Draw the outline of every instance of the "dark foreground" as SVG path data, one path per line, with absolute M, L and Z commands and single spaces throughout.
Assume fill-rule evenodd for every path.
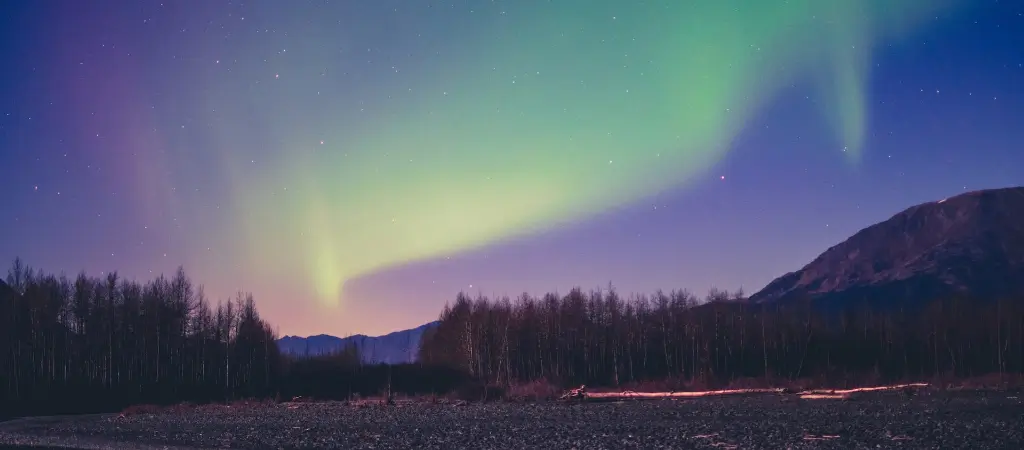
M 568 449 L 633 448 L 738 448 L 742 449 L 825 448 L 849 449 L 860 448 L 1024 448 L 1024 403 L 1017 393 L 991 392 L 922 392 L 911 396 L 901 393 L 863 395 L 850 400 L 803 400 L 791 395 L 771 395 L 575 404 L 551 403 L 430 404 L 425 402 L 390 406 L 351 406 L 340 403 L 279 404 L 254 407 L 214 406 L 154 414 L 90 416 L 24 419 L 0 424 L 0 445 L 90 448 L 344 448 L 348 449 L 421 448 L 449 449 L 466 448 L 511 449 L 536 448 Z

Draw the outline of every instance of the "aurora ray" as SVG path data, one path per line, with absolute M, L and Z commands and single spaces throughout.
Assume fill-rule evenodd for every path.
M 865 92 L 873 46 L 917 29 L 937 11 L 954 3 L 928 0 L 742 0 L 644 1 L 516 1 L 490 12 L 459 30 L 459 39 L 422 56 L 420 64 L 359 94 L 366 98 L 387 99 L 383 106 L 357 114 L 327 114 L 316 124 L 246 131 L 265 137 L 264 145 L 279 146 L 272 161 L 252 169 L 227 150 L 223 163 L 231 169 L 232 202 L 221 237 L 239 248 L 264 276 L 306 277 L 325 305 L 339 301 L 345 281 L 401 264 L 453 254 L 569 223 L 686 184 L 715 164 L 749 120 L 782 90 L 807 79 L 820 85 L 824 117 L 853 162 L 862 149 L 868 102 Z M 274 112 L 260 106 L 270 94 L 258 90 L 234 112 L 252 123 L 274 124 L 291 111 L 308 109 L 301 79 L 274 95 Z M 299 45 L 291 50 L 307 73 L 320 72 L 317 51 Z

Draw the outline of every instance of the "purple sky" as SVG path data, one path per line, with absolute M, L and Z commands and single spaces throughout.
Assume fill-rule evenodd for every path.
M 232 175 L 206 163 L 205 155 L 218 154 L 226 136 L 259 137 L 261 128 L 296 128 L 319 120 L 330 107 L 301 112 L 286 123 L 244 123 L 228 116 L 232 130 L 190 111 L 203 109 L 202 100 L 224 94 L 183 77 L 211 64 L 203 51 L 226 39 L 237 39 L 237 48 L 284 48 L 275 41 L 307 40 L 307 48 L 332 47 L 360 36 L 392 55 L 412 50 L 416 27 L 382 30 L 371 25 L 384 22 L 385 8 L 350 6 L 345 14 L 297 7 L 272 14 L 222 2 L 192 9 L 145 1 L 114 9 L 115 2 L 67 2 L 64 8 L 38 2 L 12 2 L 0 16 L 0 139 L 0 206 L 0 261 L 18 257 L 49 272 L 85 270 L 94 275 L 115 269 L 128 278 L 148 279 L 182 265 L 213 299 L 226 299 L 239 289 L 253 291 L 261 312 L 285 334 L 380 334 L 429 322 L 458 291 L 502 296 L 614 285 L 624 293 L 687 288 L 701 295 L 712 287 L 756 292 L 776 276 L 798 269 L 833 244 L 912 205 L 972 190 L 1024 184 L 1024 45 L 1024 3 L 985 1 L 948 13 L 898 43 L 881 45 L 871 56 L 871 74 L 866 84 L 868 117 L 862 160 L 854 165 L 835 152 L 836 137 L 822 119 L 816 91 L 808 83 L 793 83 L 747 121 L 719 161 L 667 192 L 552 230 L 404 264 L 392 264 L 347 282 L 345 307 L 327 306 L 303 294 L 305 279 L 261 280 L 247 256 L 218 246 L 215 210 L 180 220 L 168 211 L 200 211 L 198 204 L 226 193 Z M 302 63 L 332 72 L 357 71 L 365 76 L 335 81 L 347 92 L 373 91 L 391 67 L 357 52 L 320 61 L 317 52 L 307 52 Z M 422 17 L 434 29 L 446 29 L 428 44 L 440 52 L 476 38 L 481 28 L 467 25 L 479 11 L 452 11 Z M 283 148 L 262 148 L 252 157 L 282 157 Z M 334 133 L 357 133 L 356 126 L 340 123 Z M 241 77 L 258 67 L 255 63 L 237 67 Z M 288 208 L 267 198 L 264 209 Z M 431 69 L 429 61 L 416 61 L 417 71 Z M 282 236 L 281 248 L 293 246 Z

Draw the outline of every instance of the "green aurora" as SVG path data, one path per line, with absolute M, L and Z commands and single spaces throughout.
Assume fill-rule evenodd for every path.
M 328 133 L 311 138 L 308 133 L 283 134 L 286 159 L 275 160 L 250 177 L 233 161 L 231 227 L 226 227 L 221 239 L 240 247 L 257 272 L 287 277 L 305 277 L 325 306 L 339 304 L 345 282 L 398 265 L 450 255 L 573 222 L 685 184 L 708 172 L 751 118 L 785 88 L 808 81 L 819 87 L 824 122 L 835 130 L 837 154 L 855 164 L 862 149 L 868 112 L 865 86 L 869 78 L 872 49 L 924 27 L 939 11 L 953 7 L 954 0 L 734 0 L 654 1 L 558 0 L 513 2 L 502 16 L 466 24 L 456 42 L 427 57 L 406 77 L 382 83 L 366 97 L 394 95 L 388 108 L 372 112 L 357 124 L 342 115 L 326 117 Z M 303 64 L 316 67 L 315 54 Z M 274 208 L 265 207 L 272 196 Z

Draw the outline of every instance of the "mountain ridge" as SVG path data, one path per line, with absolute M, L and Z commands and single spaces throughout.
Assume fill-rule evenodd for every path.
M 362 334 L 348 336 L 343 338 L 327 334 L 321 334 L 304 337 L 287 335 L 277 340 L 278 346 L 283 353 L 294 356 L 314 356 L 323 355 L 338 351 L 352 345 L 357 348 L 364 363 L 375 364 L 381 363 L 390 364 L 412 363 L 416 361 L 420 340 L 425 332 L 439 323 L 435 321 L 411 329 L 401 330 L 378 336 L 369 336 Z
M 864 228 L 843 241 L 829 248 L 801 269 L 781 275 L 748 299 L 756 303 L 802 298 L 839 300 L 857 298 L 925 301 L 938 296 L 958 295 L 990 298 L 1024 293 L 1024 186 L 974 191 L 909 207 L 885 220 Z

